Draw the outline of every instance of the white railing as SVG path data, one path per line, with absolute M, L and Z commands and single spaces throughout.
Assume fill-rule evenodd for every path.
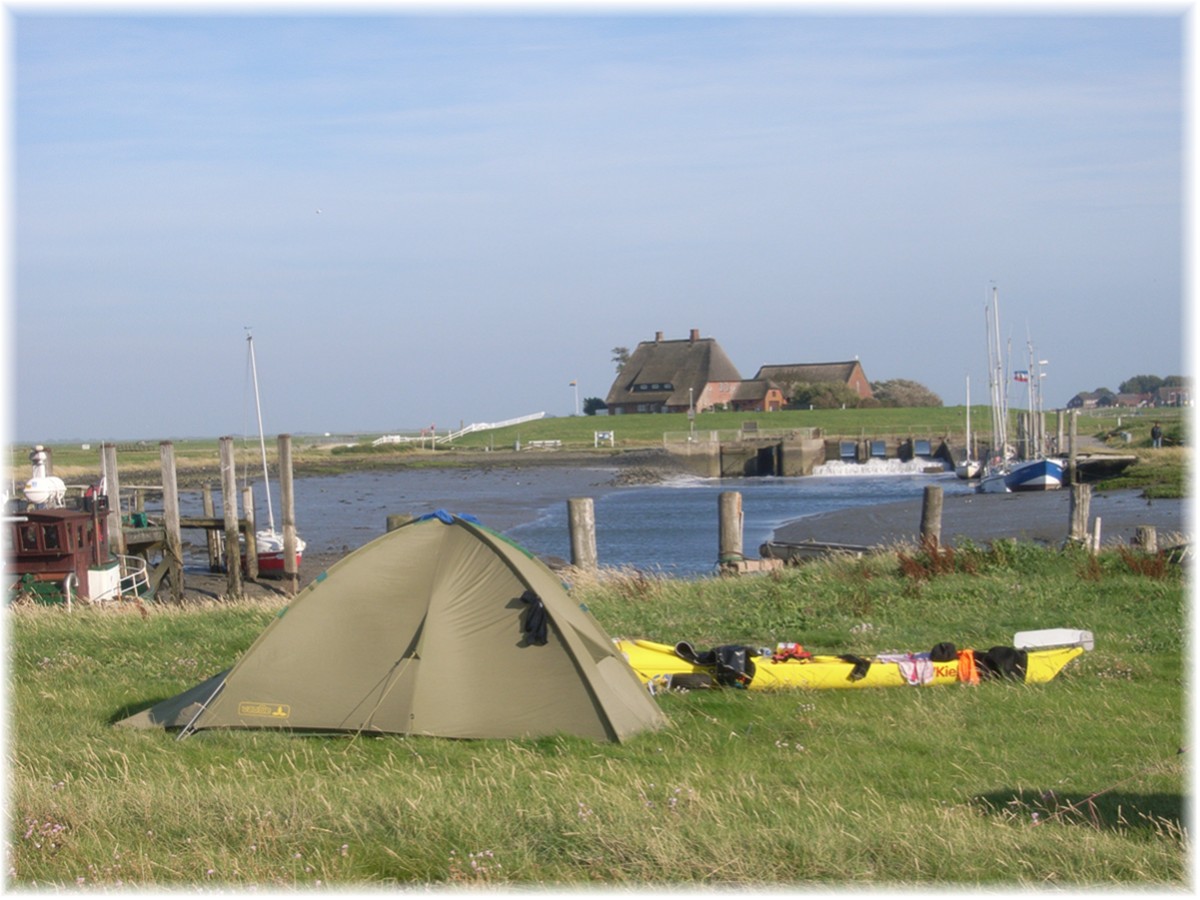
M 431 439 L 434 444 L 447 443 L 471 433 L 507 427 L 541 419 L 545 416 L 545 412 L 539 412 L 499 422 L 489 423 L 475 423 L 453 432 L 449 432 L 443 435 L 432 434 L 412 435 L 384 435 L 374 440 L 371 446 L 379 446 L 384 444 L 422 442 Z
M 522 424 L 544 418 L 546 412 L 539 412 L 495 423 L 477 423 L 466 426 L 458 431 L 449 433 L 435 438 L 438 443 L 448 442 L 474 432 L 490 430 Z
M 139 598 L 149 593 L 150 589 L 150 584 L 148 572 L 148 565 L 145 559 L 136 556 L 118 555 L 117 558 L 120 564 L 120 572 L 119 593 L 122 598 L 128 595 Z

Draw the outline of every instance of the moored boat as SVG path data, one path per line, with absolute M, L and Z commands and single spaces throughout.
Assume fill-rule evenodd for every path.
M 30 454 L 34 472 L 25 484 L 22 502 L 5 503 L 3 539 L 6 549 L 0 570 L 9 602 L 24 597 L 41 604 L 64 604 L 69 610 L 76 599 L 94 604 L 129 598 L 136 599 L 153 596 L 145 558 L 114 553 L 110 546 L 107 497 L 97 484 L 80 497 L 67 500 L 65 483 L 46 472 L 48 455 L 40 444 Z
M 1028 422 L 1023 459 L 1017 460 L 1008 442 L 1008 425 L 1007 366 L 1002 355 L 998 306 L 998 291 L 993 287 L 991 305 L 984 311 L 987 324 L 992 418 L 992 449 L 987 465 L 981 472 L 977 491 L 984 493 L 1057 490 L 1064 484 L 1064 464 L 1062 460 L 1049 457 L 1045 452 L 1047 443 L 1042 422 L 1041 379 L 1044 375 L 1040 368 L 1048 361 L 1035 359 L 1032 340 L 1027 341 L 1029 356 L 1029 369 L 1013 373 L 1014 379 L 1027 384 L 1029 393 Z
M 1061 488 L 1064 480 L 1064 466 L 1061 460 L 1045 457 L 1013 465 L 1005 475 L 1005 484 L 1009 491 L 1022 491 L 1055 490 Z
M 264 489 L 268 514 L 268 528 L 255 531 L 255 544 L 259 571 L 263 573 L 282 574 L 288 570 L 284 539 L 284 535 L 276 529 L 270 492 L 270 486 L 256 364 L 252 334 L 247 330 L 248 357 L 253 386 L 259 437 Z M 299 535 L 295 535 L 294 571 L 298 571 L 306 545 Z
M 272 529 L 264 529 L 256 532 L 255 539 L 259 571 L 266 573 L 283 573 L 286 569 L 285 563 L 286 559 L 282 534 Z M 306 544 L 298 535 L 296 539 L 295 567 L 298 572 Z
M 964 458 L 956 463 L 955 470 L 957 477 L 964 480 L 971 480 L 979 477 L 983 467 L 981 462 L 974 458 L 971 424 L 970 389 L 969 375 L 966 380 L 966 432 Z
M 979 477 L 982 470 L 982 463 L 977 460 L 969 459 L 960 460 L 956 465 L 955 469 L 957 477 L 964 480 L 971 480 Z

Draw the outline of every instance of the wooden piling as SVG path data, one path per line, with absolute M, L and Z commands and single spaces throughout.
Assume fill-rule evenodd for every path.
M 595 570 L 598 565 L 595 526 L 594 506 L 592 498 L 572 498 L 567 501 L 570 542 L 571 564 L 579 568 Z
M 220 571 L 221 563 L 221 532 L 213 529 L 205 529 L 209 571 L 214 572 Z M 202 488 L 203 516 L 209 520 L 215 518 L 215 510 L 211 485 L 206 482 Z
M 181 602 L 183 595 L 183 565 L 182 544 L 177 476 L 173 443 L 169 441 L 160 441 L 160 454 L 164 524 L 164 560 L 170 585 L 170 597 L 176 602 Z
M 290 434 L 280 434 L 277 439 L 280 486 L 285 578 L 289 592 L 295 595 L 299 586 L 299 575 L 296 563 L 297 535 L 295 520 L 293 481 L 292 448 Z
M 1070 524 L 1068 538 L 1069 542 L 1079 544 L 1087 544 L 1089 540 L 1089 531 L 1088 527 L 1090 506 L 1091 485 L 1085 484 L 1071 484 L 1070 489 Z
M 1077 462 L 1078 411 L 1072 409 L 1069 414 L 1068 459 L 1066 478 L 1066 484 L 1074 486 L 1077 480 L 1077 474 L 1076 470 Z
M 718 562 L 721 566 L 735 565 L 744 559 L 743 548 L 743 520 L 742 497 L 741 492 L 730 491 L 719 494 L 719 543 Z
M 944 496 L 943 487 L 935 485 L 927 485 L 924 490 L 920 529 L 921 543 L 925 546 L 930 546 L 935 549 L 940 545 Z
M 242 499 L 243 521 L 242 531 L 245 537 L 244 552 L 244 576 L 249 580 L 254 581 L 258 579 L 260 572 L 257 551 L 255 516 L 255 508 L 252 485 L 245 484 L 242 489 Z
M 115 444 L 105 442 L 102 446 L 102 463 L 105 480 L 105 493 L 108 499 L 109 509 L 107 523 L 110 549 L 113 553 L 124 555 L 127 551 L 122 525 L 119 476 L 117 466 L 117 453 Z
M 1135 531 L 1134 544 L 1147 553 L 1154 554 L 1158 553 L 1157 534 L 1157 530 L 1155 526 L 1143 525 L 1136 527 Z
M 232 437 L 226 436 L 219 439 L 223 514 L 226 551 L 227 592 L 230 597 L 242 597 L 243 591 L 242 570 L 238 536 L 239 528 L 237 509 L 236 470 Z

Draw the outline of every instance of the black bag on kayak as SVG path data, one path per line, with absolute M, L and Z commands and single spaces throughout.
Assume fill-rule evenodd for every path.
M 1027 650 L 1018 650 L 1009 646 L 996 646 L 983 653 L 974 650 L 976 666 L 981 680 L 991 678 L 1007 678 L 1024 682 L 1028 657 Z
M 957 659 L 957 649 L 953 643 L 945 642 L 940 642 L 933 647 L 930 653 L 930 660 L 936 662 L 949 662 Z
M 753 678 L 756 668 L 751 658 L 752 648 L 740 645 L 724 645 L 699 653 L 688 641 L 678 642 L 675 648 L 676 654 L 683 659 L 696 665 L 714 668 L 717 684 L 734 687 L 746 687 Z

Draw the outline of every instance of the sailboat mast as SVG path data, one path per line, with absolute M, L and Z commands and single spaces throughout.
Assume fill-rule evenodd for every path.
M 275 532 L 275 527 L 271 500 L 264 432 L 261 411 L 261 407 L 252 334 L 248 330 L 247 337 L 255 401 L 256 412 L 260 441 L 261 456 L 269 526 L 271 531 Z
M 1005 365 L 1003 355 L 998 310 L 998 289 L 993 286 L 991 309 L 985 310 L 989 336 L 988 346 L 990 367 L 989 382 L 991 396 L 994 452 L 1002 461 L 1007 458 L 1007 393 L 1004 375 Z
M 966 458 L 969 460 L 973 458 L 971 443 L 971 415 L 970 392 L 970 379 L 968 374 L 966 377 Z

